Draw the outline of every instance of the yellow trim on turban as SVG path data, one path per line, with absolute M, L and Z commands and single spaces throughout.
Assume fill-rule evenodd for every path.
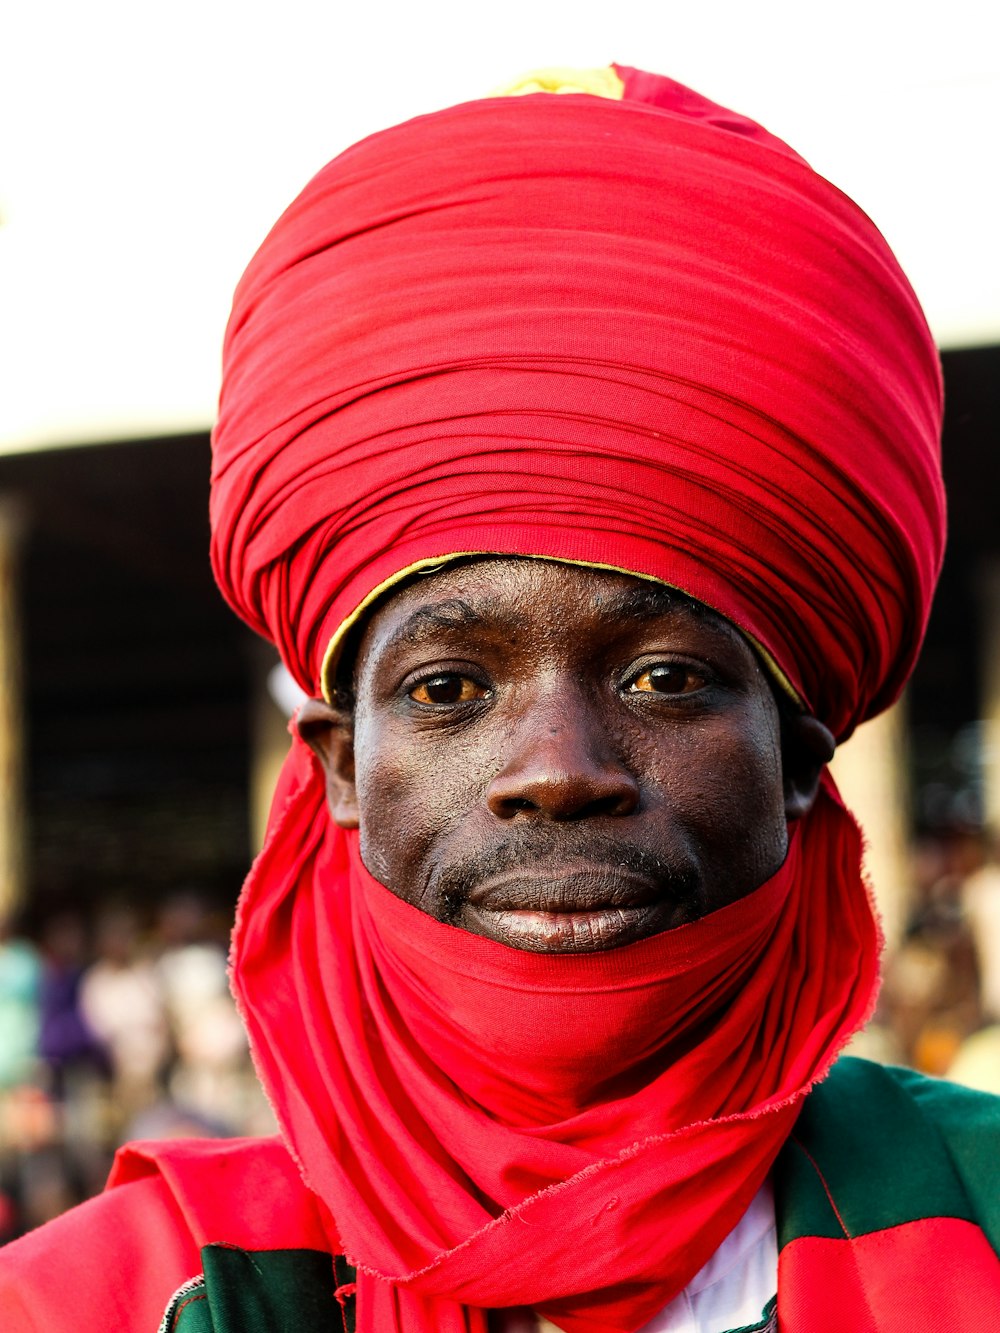
M 535 93 L 574 94 L 589 94 L 613 100 L 622 100 L 624 93 L 624 84 L 613 67 L 608 67 L 593 69 L 579 69 L 556 67 L 532 71 L 492 91 L 489 95 L 494 97 L 523 95 Z

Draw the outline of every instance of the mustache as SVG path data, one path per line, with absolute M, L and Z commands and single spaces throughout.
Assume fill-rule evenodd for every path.
M 431 883 L 434 893 L 453 912 L 474 897 L 477 887 L 492 880 L 526 871 L 536 878 L 546 874 L 547 867 L 551 867 L 555 878 L 567 864 L 591 866 L 596 873 L 613 880 L 617 871 L 627 871 L 626 880 L 645 879 L 653 884 L 663 898 L 681 902 L 693 902 L 700 896 L 700 877 L 694 868 L 673 857 L 609 837 L 604 833 L 565 825 L 532 825 L 511 831 L 502 843 L 475 850 L 442 867 Z

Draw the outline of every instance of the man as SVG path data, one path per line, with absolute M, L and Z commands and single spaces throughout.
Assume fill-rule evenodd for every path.
M 230 326 L 213 477 L 213 562 L 222 590 L 314 697 L 301 711 L 266 843 L 240 900 L 232 956 L 233 983 L 283 1141 L 132 1146 L 121 1156 L 110 1192 L 11 1251 L 2 1296 L 16 1328 L 228 1329 L 561 1330 L 988 1330 L 1000 1316 L 995 1102 L 906 1074 L 835 1058 L 874 1005 L 879 935 L 861 873 L 861 838 L 824 768 L 835 742 L 898 696 L 918 650 L 941 557 L 940 380 L 933 344 L 907 282 L 869 219 L 768 132 L 663 78 L 621 68 L 550 80 L 408 123 L 357 145 L 319 174 L 278 223 L 241 282 Z

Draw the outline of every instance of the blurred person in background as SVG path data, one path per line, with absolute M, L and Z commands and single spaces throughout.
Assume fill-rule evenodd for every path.
M 156 965 L 172 1039 L 174 1055 L 168 1078 L 169 1095 L 177 1106 L 237 1133 L 244 1127 L 260 1104 L 259 1089 L 250 1066 L 246 1035 L 228 987 L 226 953 L 212 932 L 212 923 L 203 898 L 188 890 L 174 895 L 163 904 L 158 916 L 157 937 L 160 950 Z
M 0 915 L 0 1095 L 31 1080 L 35 1074 L 39 1025 L 39 1005 L 42 968 L 36 947 L 19 935 L 12 921 Z
M 38 1053 L 48 1069 L 53 1093 L 59 1100 L 70 1096 L 69 1089 L 78 1075 L 87 1079 L 94 1072 L 105 1076 L 109 1072 L 105 1051 L 83 1013 L 81 1005 L 81 987 L 88 964 L 86 928 L 80 913 L 62 911 L 46 921 L 42 931 L 41 948 L 40 1022 L 38 1037 Z
M 22 1230 L 23 1200 L 23 1152 L 29 1145 L 22 1131 L 26 1101 L 31 1095 L 31 1083 L 37 1071 L 36 1054 L 39 1020 L 40 962 L 34 945 L 21 937 L 14 922 L 0 912 L 0 1241 Z
M 962 882 L 962 902 L 978 965 L 982 1029 L 967 1036 L 957 1051 L 947 1072 L 949 1077 L 968 1086 L 1000 1096 L 1000 843 L 994 830 L 985 830 L 981 839 L 981 862 Z
M 952 829 L 935 837 L 918 840 L 911 856 L 913 906 L 903 939 L 886 962 L 882 1006 L 889 1018 L 903 1062 L 937 1077 L 946 1074 L 962 1042 L 982 1024 L 980 977 L 973 931 L 963 899 L 970 854 L 977 840 L 966 829 Z
M 1000 1024 L 1000 843 L 995 832 L 987 831 L 982 835 L 982 862 L 964 878 L 961 892 L 963 908 L 971 930 L 978 962 L 983 1017 L 990 1024 Z
M 10 1330 L 347 1330 L 372 1333 L 663 1333 L 993 1330 L 1000 1322 L 997 1101 L 908 1072 L 837 1056 L 875 1006 L 880 935 L 862 873 L 862 836 L 826 768 L 836 743 L 898 698 L 918 652 L 944 548 L 940 365 L 920 307 L 884 240 L 862 212 L 764 128 L 659 75 L 617 67 L 536 75 L 496 96 L 432 114 L 364 140 L 320 172 L 276 224 L 238 287 L 228 333 L 213 469 L 213 564 L 224 594 L 307 691 L 263 846 L 237 908 L 231 979 L 281 1139 L 131 1145 L 120 1153 L 108 1192 L 0 1254 L 0 1301 Z
M 80 984 L 79 1000 L 81 1013 L 88 1027 L 102 1045 L 111 1069 L 113 1119 L 119 1127 L 127 1125 L 133 1118 L 160 1099 L 170 1051 L 169 1034 L 164 993 L 156 965 L 143 946 L 138 916 L 132 908 L 121 905 L 104 909 L 95 927 L 95 959 L 85 971 Z
M 89 959 L 87 927 L 81 912 L 61 911 L 44 923 L 41 938 L 42 967 L 38 1053 L 46 1072 L 45 1085 L 54 1102 L 59 1121 L 67 1187 L 82 1199 L 98 1191 L 107 1172 L 110 1155 L 117 1144 L 109 1087 L 112 1072 L 107 1051 L 83 1015 L 80 992 Z

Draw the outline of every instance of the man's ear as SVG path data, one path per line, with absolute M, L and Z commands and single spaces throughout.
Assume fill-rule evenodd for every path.
M 314 698 L 305 701 L 298 710 L 295 720 L 296 733 L 310 747 L 321 763 L 325 774 L 327 801 L 334 820 L 341 828 L 358 828 L 359 816 L 355 780 L 354 736 L 353 715 L 349 709 Z
M 789 821 L 803 817 L 811 810 L 818 793 L 820 776 L 825 765 L 832 759 L 837 744 L 832 734 L 817 718 L 805 713 L 793 713 L 782 710 L 781 735 L 785 812 Z

